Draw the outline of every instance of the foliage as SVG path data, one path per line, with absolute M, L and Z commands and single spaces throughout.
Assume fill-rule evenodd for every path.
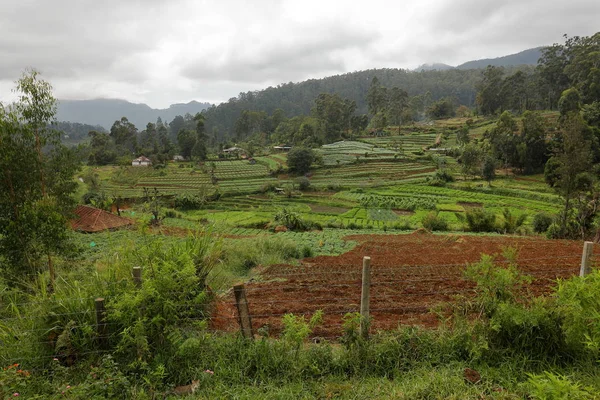
M 541 400 L 565 400 L 569 399 L 578 400 L 590 399 L 594 398 L 593 394 L 590 390 L 575 382 L 573 382 L 565 376 L 557 375 L 547 371 L 542 374 L 528 374 L 527 384 L 530 388 L 530 395 L 532 399 Z
M 502 225 L 501 223 L 500 228 L 500 232 L 507 233 L 511 234 L 516 232 L 523 224 L 527 218 L 527 214 L 523 213 L 517 216 L 513 215 L 509 208 L 504 208 L 502 213 L 503 217 Z
M 534 215 L 532 223 L 533 228 L 536 233 L 545 233 L 548 229 L 554 220 L 552 216 L 545 213 L 539 213 L 535 215 Z
M 496 216 L 494 213 L 481 209 L 473 209 L 467 211 L 465 215 L 467 223 L 468 230 L 472 232 L 494 232 L 496 229 Z
M 434 212 L 430 212 L 422 218 L 421 222 L 423 227 L 431 231 L 444 231 L 448 230 L 448 222 L 444 218 L 440 217 L 438 213 Z
M 298 214 L 286 208 L 284 208 L 277 212 L 274 218 L 275 223 L 282 225 L 289 229 L 293 231 L 306 231 L 316 229 L 323 229 L 320 225 L 316 223 L 302 219 Z
M 287 163 L 290 170 L 298 174 L 303 174 L 309 171 L 312 164 L 315 160 L 315 154 L 312 149 L 305 148 L 299 147 L 294 147 L 289 151 L 287 159 Z
M 298 186 L 298 189 L 302 191 L 306 191 L 306 190 L 310 189 L 311 184 L 309 179 L 305 177 L 300 177 L 296 179 L 295 182 Z
M 479 146 L 472 143 L 468 143 L 470 144 L 465 145 L 459 160 L 460 160 L 461 164 L 461 170 L 464 176 L 466 177 L 478 175 L 481 171 L 480 166 L 482 156 L 482 152 Z
M 144 265 L 141 288 L 135 291 L 126 291 L 110 299 L 108 306 L 108 318 L 117 328 L 120 333 L 115 344 L 116 355 L 134 363 L 134 368 L 146 368 L 146 364 L 162 354 L 172 352 L 177 343 L 177 338 L 172 335 L 177 329 L 187 325 L 193 325 L 207 317 L 210 296 L 207 292 L 207 279 L 216 262 L 211 253 L 213 247 L 210 236 L 189 236 L 183 241 L 166 248 L 162 242 L 157 240 L 150 242 L 146 250 L 135 254 L 139 265 Z
M 427 116 L 433 119 L 437 119 L 453 117 L 456 113 L 456 107 L 452 99 L 447 97 L 435 102 L 427 109 Z
M 283 329 L 281 337 L 283 341 L 289 345 L 298 353 L 302 344 L 309 336 L 314 328 L 323 322 L 323 314 L 322 310 L 317 310 L 313 315 L 308 322 L 306 322 L 304 316 L 297 316 L 293 314 L 285 314 L 282 319 Z
M 490 155 L 486 156 L 483 162 L 481 174 L 482 178 L 487 181 L 489 185 L 491 185 L 491 181 L 495 179 L 496 176 L 495 171 L 496 165 L 495 160 Z
M 60 145 L 57 132 L 48 128 L 48 124 L 53 121 L 56 108 L 56 103 L 50 84 L 40 79 L 37 70 L 25 72 L 17 84 L 18 101 L 9 111 L 0 107 L 0 180 L 4 188 L 0 191 L 0 263 L 3 274 L 17 276 L 32 273 L 42 268 L 46 262 L 53 273 L 52 255 L 64 254 L 68 247 L 67 218 L 74 204 L 71 196 L 77 186 L 72 177 L 78 168 L 73 152 Z
M 568 280 L 560 280 L 555 293 L 557 305 L 564 319 L 562 326 L 567 342 L 573 346 L 581 350 L 585 348 L 589 351 L 597 358 L 600 356 L 600 300 L 597 294 L 600 289 L 600 273 L 594 270 L 592 273 L 582 278 L 576 278 Z

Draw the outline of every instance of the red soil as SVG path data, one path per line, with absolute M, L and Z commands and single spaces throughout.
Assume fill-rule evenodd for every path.
M 342 316 L 348 312 L 358 312 L 360 308 L 362 256 L 371 256 L 371 301 L 372 331 L 394 329 L 399 324 L 432 327 L 437 325 L 437 317 L 429 310 L 453 300 L 455 295 L 470 295 L 473 285 L 462 278 L 465 265 L 479 260 L 482 253 L 499 254 L 504 246 L 519 248 L 518 259 L 519 270 L 535 278 L 529 288 L 531 293 L 538 295 L 550 292 L 556 278 L 568 278 L 578 273 L 582 249 L 582 242 L 528 238 L 415 234 L 410 235 L 379 235 L 351 236 L 346 239 L 360 242 L 355 249 L 340 256 L 322 256 L 303 260 L 300 266 L 278 265 L 268 268 L 263 274 L 263 282 L 252 282 L 245 285 L 254 331 L 263 326 L 276 335 L 281 329 L 281 316 L 288 313 L 311 315 L 318 310 L 324 311 L 324 324 L 313 331 L 315 336 L 334 338 L 341 335 Z M 237 316 L 232 292 L 222 297 L 213 314 L 213 328 L 220 330 L 237 330 Z M 499 255 L 498 262 L 506 261 Z

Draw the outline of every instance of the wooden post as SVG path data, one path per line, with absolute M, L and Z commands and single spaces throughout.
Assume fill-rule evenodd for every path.
M 133 267 L 133 269 L 132 274 L 134 283 L 136 287 L 136 288 L 140 288 L 142 284 L 142 271 L 141 267 L 137 266 L 135 267 Z
M 238 311 L 238 318 L 241 330 L 244 337 L 248 338 L 253 339 L 254 335 L 252 328 L 251 318 L 250 316 L 248 304 L 245 293 L 245 289 L 243 285 L 234 286 L 234 296 L 235 294 L 236 307 Z
M 367 339 L 369 334 L 370 316 L 369 317 L 370 305 L 370 268 L 371 258 L 366 255 L 363 259 L 362 281 L 361 304 L 360 310 L 361 318 L 360 329 L 360 333 L 363 338 Z
M 586 241 L 584 244 L 581 263 L 580 274 L 581 277 L 588 275 L 591 271 L 591 258 L 593 250 L 593 242 Z
M 96 322 L 96 329 L 98 337 L 98 343 L 102 349 L 108 349 L 108 327 L 106 323 L 106 312 L 104 300 L 103 298 L 95 298 Z

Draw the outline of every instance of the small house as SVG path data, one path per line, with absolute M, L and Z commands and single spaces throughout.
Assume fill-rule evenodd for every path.
M 282 145 L 274 146 L 273 149 L 278 151 L 287 152 L 292 148 L 292 146 L 287 144 L 280 144 Z
M 223 153 L 228 154 L 239 153 L 245 151 L 241 148 L 237 147 L 230 147 L 232 148 L 227 148 L 222 150 Z
M 151 166 L 152 164 L 151 160 L 148 158 L 144 156 L 140 156 L 132 161 L 132 166 Z
M 173 161 L 178 161 L 176 162 L 185 161 L 185 158 L 181 155 L 174 155 L 173 157 Z

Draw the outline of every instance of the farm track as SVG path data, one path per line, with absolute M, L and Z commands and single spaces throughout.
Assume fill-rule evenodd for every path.
M 281 316 L 287 313 L 310 316 L 317 310 L 324 311 L 324 324 L 314 330 L 313 336 L 335 338 L 342 334 L 342 316 L 348 312 L 358 312 L 360 307 L 362 258 L 367 255 L 372 258 L 371 314 L 373 318 L 372 331 L 395 329 L 399 324 L 435 327 L 438 321 L 430 309 L 453 300 L 457 296 L 468 296 L 473 293 L 473 284 L 462 279 L 465 264 L 479 261 L 482 253 L 499 254 L 504 246 L 512 246 L 519 249 L 518 261 L 519 269 L 534 279 L 527 289 L 534 295 L 548 294 L 557 278 L 568 278 L 578 273 L 581 254 L 581 242 L 532 238 L 415 234 L 409 235 L 366 235 L 345 237 L 360 243 L 353 250 L 340 256 L 322 256 L 303 260 L 299 266 L 285 265 L 270 266 L 262 275 L 263 282 L 251 282 L 245 285 L 254 329 L 268 326 L 270 334 L 278 334 L 281 330 Z M 217 304 L 212 319 L 214 330 L 238 330 L 233 294 L 228 292 Z M 497 262 L 507 262 L 503 257 L 497 256 Z

